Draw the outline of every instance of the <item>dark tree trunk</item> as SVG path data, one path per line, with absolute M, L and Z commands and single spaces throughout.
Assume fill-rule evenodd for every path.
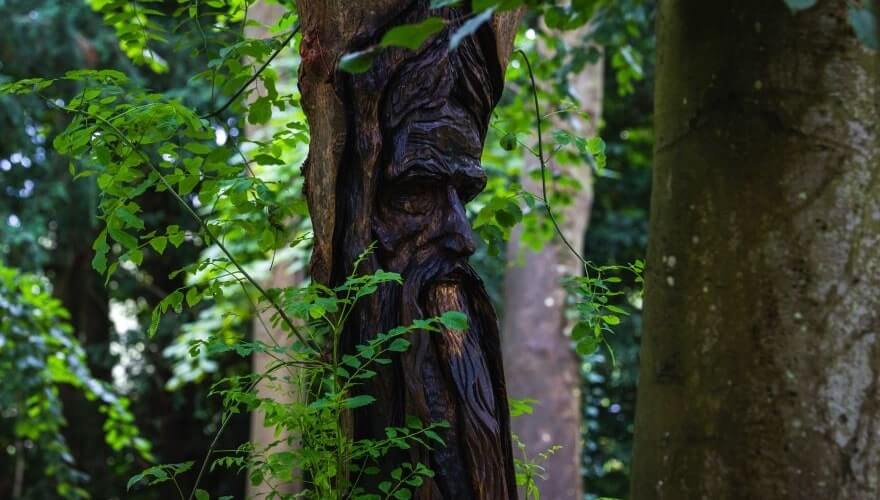
M 353 2 L 338 0 L 301 0 L 297 3 L 302 22 L 300 88 L 311 131 L 310 153 L 305 172 L 306 192 L 314 227 L 315 245 L 311 268 L 313 280 L 336 285 L 354 271 L 352 262 L 374 241 L 378 247 L 358 272 L 369 272 L 381 268 L 403 274 L 405 285 L 384 287 L 364 301 L 343 332 L 343 349 L 350 350 L 383 330 L 455 309 L 469 315 L 469 330 L 413 334 L 411 349 L 378 375 L 367 389 L 378 401 L 353 413 L 354 438 L 384 437 L 384 427 L 403 425 L 406 414 L 417 416 L 424 422 L 444 420 L 452 425 L 443 435 L 447 446 L 432 451 L 416 450 L 409 456 L 389 455 L 383 465 L 388 470 L 403 460 L 419 460 L 437 473 L 418 490 L 418 499 L 499 499 L 516 497 L 510 438 L 509 418 L 496 317 L 480 280 L 466 262 L 475 245 L 463 206 L 485 186 L 485 175 L 479 162 L 490 114 L 502 91 L 504 73 L 519 12 L 500 14 L 449 52 L 448 34 L 462 24 L 469 8 L 445 8 L 429 12 L 427 0 L 376 0 Z M 387 30 L 397 25 L 421 21 L 430 15 L 445 17 L 449 26 L 416 51 L 397 49 L 382 51 L 366 74 L 352 75 L 336 71 L 339 56 L 374 45 Z
M 636 423 L 632 499 L 880 499 L 880 244 L 880 141 L 878 99 L 880 60 L 857 41 L 847 19 L 846 0 L 820 0 L 815 7 L 793 15 L 781 1 L 707 2 L 703 0 L 668 0 L 659 4 L 656 103 L 657 135 L 640 378 Z

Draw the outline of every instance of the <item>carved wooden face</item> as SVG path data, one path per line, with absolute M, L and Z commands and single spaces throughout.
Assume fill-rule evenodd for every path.
M 452 99 L 448 99 L 439 108 L 416 111 L 394 131 L 392 156 L 380 183 L 374 227 L 382 259 L 389 270 L 403 272 L 407 266 L 416 263 L 421 265 L 436 260 L 440 267 L 449 267 L 464 262 L 475 250 L 474 236 L 466 215 L 465 204 L 472 200 L 486 185 L 486 176 L 479 162 L 482 144 L 479 128 L 469 113 Z

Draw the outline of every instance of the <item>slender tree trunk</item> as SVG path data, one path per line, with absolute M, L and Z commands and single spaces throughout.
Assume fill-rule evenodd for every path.
M 433 449 L 414 448 L 408 453 L 391 453 L 382 458 L 383 476 L 401 462 L 419 461 L 436 473 L 417 490 L 417 499 L 499 499 L 516 497 L 506 393 L 496 318 L 482 283 L 467 261 L 475 246 L 463 206 L 486 185 L 479 160 L 491 112 L 500 95 L 519 12 L 497 14 L 450 51 L 449 35 L 470 17 L 469 7 L 430 9 L 428 0 L 299 0 L 303 36 L 299 84 L 311 134 L 310 152 L 305 170 L 306 190 L 315 236 L 310 275 L 320 283 L 335 285 L 352 273 L 384 269 L 402 274 L 404 286 L 386 285 L 360 303 L 341 336 L 344 352 L 382 332 L 451 310 L 463 311 L 469 318 L 467 331 L 418 332 L 410 336 L 411 347 L 363 387 L 377 401 L 352 413 L 353 438 L 384 438 L 386 426 L 401 426 L 409 414 L 427 422 L 446 421 L 451 425 L 440 433 L 447 445 Z M 353 76 L 336 70 L 338 60 L 344 54 L 368 48 L 393 26 L 421 21 L 434 14 L 446 20 L 448 26 L 415 51 L 396 49 L 380 51 L 367 72 Z M 358 270 L 352 269 L 356 258 L 375 241 L 376 247 Z
M 531 415 L 522 416 L 512 422 L 513 431 L 525 446 L 528 454 L 537 454 L 555 445 L 562 446 L 545 462 L 545 479 L 539 483 L 542 498 L 550 500 L 582 499 L 581 460 L 581 386 L 580 363 L 567 334 L 569 323 L 565 316 L 566 292 L 562 285 L 562 277 L 581 273 L 582 268 L 578 259 L 559 242 L 553 242 L 535 254 L 519 244 L 519 228 L 508 243 L 508 267 L 505 273 L 503 333 L 504 364 L 517 367 L 508 373 L 509 393 L 516 398 L 530 398 L 538 400 Z M 580 110 L 589 114 L 589 123 L 574 115 L 560 125 L 567 129 L 574 128 L 578 134 L 588 136 L 596 134 L 602 99 L 602 62 L 598 61 L 570 79 L 571 89 L 580 102 Z M 577 248 L 582 248 L 592 202 L 592 175 L 588 165 L 552 165 L 580 182 L 582 188 L 572 196 L 572 203 L 562 212 L 561 227 L 569 241 Z M 585 34 L 587 28 L 564 34 L 566 41 L 575 44 Z M 523 185 L 535 192 L 540 190 L 539 184 L 523 174 Z
M 291 437 L 286 433 L 276 434 L 275 426 L 266 424 L 266 413 L 258 408 L 250 414 L 250 441 L 257 452 L 277 453 L 292 449 L 292 444 L 285 442 Z M 260 24 L 247 26 L 245 31 L 247 38 L 261 38 L 269 35 L 264 27 L 273 25 L 287 11 L 283 6 L 260 0 L 248 9 L 248 18 Z M 283 330 L 272 326 L 272 310 L 258 311 L 258 317 L 253 320 L 253 340 L 272 346 L 275 342 L 282 343 L 286 335 Z M 282 376 L 261 381 L 257 386 L 257 391 L 260 397 L 271 398 L 280 403 L 289 403 L 294 401 L 296 397 L 294 386 Z M 268 278 L 264 284 L 268 289 L 294 286 L 303 279 L 296 273 L 291 273 L 288 260 L 280 258 L 272 267 Z M 294 481 L 287 483 L 270 485 L 265 482 L 255 486 L 250 481 L 246 481 L 246 498 L 266 498 L 273 490 L 279 494 L 294 494 L 298 489 L 298 484 Z M 266 373 L 274 359 L 266 352 L 257 352 L 252 355 L 252 373 Z M 248 124 L 245 128 L 245 135 L 252 140 L 260 140 L 266 131 L 264 126 L 256 126 Z
M 878 100 L 879 56 L 860 45 L 847 21 L 846 0 L 820 0 L 815 7 L 792 15 L 781 1 L 706 2 L 699 0 L 670 0 L 660 3 L 656 97 L 657 140 L 648 265 L 632 491 L 634 499 L 880 499 L 880 187 L 880 148 Z

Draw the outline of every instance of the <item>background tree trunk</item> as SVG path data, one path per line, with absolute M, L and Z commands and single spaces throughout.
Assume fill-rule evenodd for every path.
M 781 1 L 708 2 L 697 0 L 669 0 L 659 4 L 656 102 L 657 137 L 641 364 L 632 491 L 634 499 L 745 499 L 821 498 L 872 499 L 880 497 L 880 250 L 880 146 L 878 102 L 879 56 L 858 43 L 848 22 L 845 0 L 823 0 L 812 8 L 793 15 Z
M 515 399 L 530 398 L 538 400 L 531 415 L 520 416 L 512 421 L 512 430 L 526 446 L 528 454 L 537 454 L 555 445 L 562 447 L 545 462 L 545 480 L 539 482 L 542 498 L 550 500 L 579 499 L 583 496 L 581 474 L 581 387 L 580 360 L 573 350 L 567 331 L 570 325 L 565 316 L 566 294 L 561 281 L 563 277 L 579 274 L 582 269 L 580 262 L 561 242 L 555 240 L 537 254 L 518 244 L 521 228 L 517 228 L 508 243 L 504 288 L 503 348 L 505 365 L 516 369 L 507 371 L 508 391 Z M 580 101 L 579 110 L 589 114 L 589 123 L 579 116 L 571 116 L 561 127 L 574 130 L 580 136 L 591 136 L 597 133 L 603 93 L 603 65 L 601 60 L 570 78 L 571 91 Z M 561 229 L 576 249 L 582 248 L 593 196 L 590 165 L 557 165 L 552 166 L 581 182 L 581 190 L 572 196 L 572 203 L 562 211 Z M 577 44 L 587 31 L 587 27 L 562 34 L 567 43 Z M 540 185 L 525 174 L 521 177 L 523 185 L 532 192 L 540 192 Z M 530 168 L 538 168 L 537 162 L 530 159 Z
M 273 443 L 279 442 L 271 448 L 270 453 L 277 453 L 291 449 L 292 445 L 282 442 L 290 437 L 287 433 L 277 434 L 274 426 L 267 427 L 264 423 L 266 416 L 264 411 L 257 409 L 250 414 L 250 441 L 257 451 L 265 450 Z M 277 22 L 286 11 L 283 6 L 260 0 L 248 9 L 248 18 L 258 22 L 260 26 L 250 25 L 245 28 L 247 38 L 260 38 L 270 35 L 263 26 L 270 26 Z M 259 317 L 254 319 L 252 327 L 254 341 L 272 345 L 274 340 L 281 343 L 287 334 L 281 329 L 273 327 L 271 319 L 273 310 L 257 311 Z M 290 271 L 290 263 L 283 256 L 274 263 L 264 284 L 266 288 L 282 288 L 294 286 L 302 280 L 302 276 Z M 285 383 L 284 377 L 273 380 L 266 379 L 256 386 L 259 397 L 271 398 L 280 403 L 294 402 L 296 387 Z M 250 481 L 246 481 L 246 498 L 264 498 L 273 491 L 282 494 L 292 494 L 298 492 L 298 485 L 294 482 L 270 485 L 264 481 L 255 487 Z M 255 352 L 252 356 L 252 373 L 265 373 L 274 359 L 266 352 Z M 271 135 L 266 133 L 269 126 L 257 126 L 247 123 L 245 127 L 245 135 L 252 140 L 261 140 L 262 135 Z

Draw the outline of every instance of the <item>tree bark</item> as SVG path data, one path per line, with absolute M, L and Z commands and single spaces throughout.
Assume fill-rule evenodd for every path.
M 565 316 L 566 294 L 561 278 L 582 273 L 581 262 L 563 245 L 556 240 L 536 254 L 519 244 L 520 229 L 516 229 L 508 245 L 504 290 L 503 346 L 505 365 L 518 367 L 507 375 L 511 397 L 536 399 L 532 414 L 520 417 L 512 422 L 513 432 L 525 446 L 529 455 L 540 453 L 555 445 L 561 446 L 543 465 L 546 471 L 539 487 L 542 497 L 550 500 L 581 499 L 583 495 L 581 473 L 581 382 L 579 358 L 573 350 L 567 331 L 571 326 Z M 575 129 L 579 135 L 589 136 L 597 133 L 603 93 L 601 60 L 569 78 L 570 89 L 580 103 L 580 110 L 589 114 L 589 122 L 585 122 L 578 116 L 572 116 L 560 125 L 567 129 Z M 579 181 L 581 189 L 572 195 L 572 202 L 561 211 L 561 229 L 575 248 L 582 249 L 593 197 L 591 171 L 588 165 L 554 165 L 554 170 L 561 170 Z M 568 43 L 577 44 L 587 31 L 586 27 L 562 35 Z M 541 186 L 526 174 L 522 178 L 523 186 L 537 193 Z
M 812 8 L 793 15 L 782 2 L 671 0 L 660 3 L 656 97 L 656 148 L 642 350 L 632 491 L 634 499 L 721 499 L 880 498 L 880 244 L 880 149 L 878 100 L 879 56 L 860 45 L 847 21 L 847 1 L 823 0 Z
M 406 414 L 416 416 L 425 423 L 443 420 L 451 425 L 441 433 L 447 445 L 430 450 L 420 449 L 387 455 L 380 463 L 386 474 L 402 461 L 420 461 L 436 473 L 417 490 L 417 499 L 516 498 L 509 430 L 509 417 L 496 318 L 480 279 L 466 262 L 475 245 L 463 206 L 485 186 L 485 175 L 479 162 L 490 114 L 499 97 L 519 11 L 497 14 L 453 50 L 448 49 L 450 33 L 462 25 L 471 13 L 469 8 L 429 9 L 427 0 L 373 0 L 353 3 L 340 0 L 299 0 L 303 36 L 299 84 L 311 134 L 310 152 L 304 172 L 315 237 L 310 276 L 322 284 L 338 284 L 349 274 L 384 269 L 402 274 L 404 286 L 384 286 L 361 302 L 342 334 L 342 349 L 349 352 L 381 331 L 458 309 L 470 318 L 467 331 L 417 332 L 410 337 L 411 348 L 369 382 L 363 390 L 376 398 L 376 402 L 352 413 L 354 439 L 382 438 L 386 427 L 403 425 Z M 367 72 L 355 76 L 335 70 L 341 55 L 370 47 L 393 26 L 422 21 L 431 15 L 443 17 L 449 25 L 415 51 L 391 49 L 380 52 Z M 352 269 L 356 258 L 374 241 L 377 247 L 358 270 Z

